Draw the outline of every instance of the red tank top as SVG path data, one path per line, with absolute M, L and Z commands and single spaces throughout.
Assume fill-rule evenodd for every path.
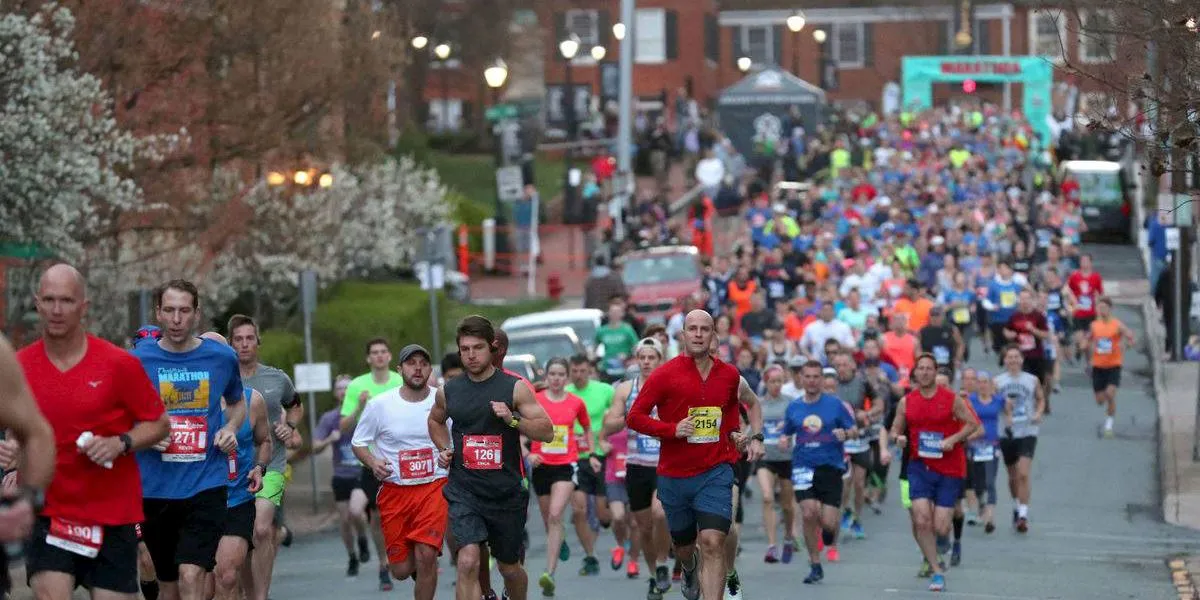
M 905 396 L 905 417 L 908 430 L 910 456 L 922 461 L 930 470 L 951 477 L 962 478 L 966 477 L 966 468 L 965 443 L 961 442 L 948 451 L 941 451 L 938 447 L 941 441 L 954 435 L 961 429 L 962 425 L 954 415 L 953 409 L 955 396 L 951 390 L 939 386 L 931 398 L 926 398 L 916 388 Z

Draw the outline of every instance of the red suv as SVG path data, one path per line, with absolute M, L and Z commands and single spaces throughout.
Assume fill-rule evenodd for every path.
M 617 263 L 621 268 L 621 275 L 630 296 L 630 301 L 636 313 L 650 323 L 663 322 L 681 297 L 691 294 L 701 288 L 702 272 L 700 258 L 697 248 L 693 246 L 664 246 L 635 251 L 618 258 Z

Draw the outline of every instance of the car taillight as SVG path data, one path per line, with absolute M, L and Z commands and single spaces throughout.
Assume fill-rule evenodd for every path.
M 1124 217 L 1128 218 L 1132 215 L 1132 210 L 1131 201 L 1125 200 L 1121 207 L 1121 212 Z

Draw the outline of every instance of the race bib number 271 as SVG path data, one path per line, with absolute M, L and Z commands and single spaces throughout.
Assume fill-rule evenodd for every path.
M 167 462 L 198 462 L 206 459 L 208 447 L 208 421 L 206 415 L 170 415 L 170 430 L 168 447 L 162 454 L 162 461 Z

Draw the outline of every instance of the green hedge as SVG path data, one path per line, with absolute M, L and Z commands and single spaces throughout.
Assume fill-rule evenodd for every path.
M 334 373 L 360 374 L 366 371 L 364 345 L 370 339 L 381 336 L 387 338 L 395 352 L 408 343 L 420 343 L 432 351 L 432 331 L 428 293 L 423 291 L 415 283 L 384 283 L 349 281 L 338 284 L 323 295 L 313 322 L 314 361 L 331 362 Z M 460 319 L 471 314 L 482 314 L 498 324 L 508 317 L 552 308 L 553 303 L 545 299 L 500 306 L 480 306 L 456 303 L 440 296 L 438 301 L 443 354 L 453 348 L 454 329 Z M 276 366 L 291 374 L 295 364 L 304 362 L 303 332 L 299 325 L 292 328 L 263 331 L 261 357 L 264 363 Z M 318 407 L 321 413 L 333 406 L 331 394 L 319 394 Z

